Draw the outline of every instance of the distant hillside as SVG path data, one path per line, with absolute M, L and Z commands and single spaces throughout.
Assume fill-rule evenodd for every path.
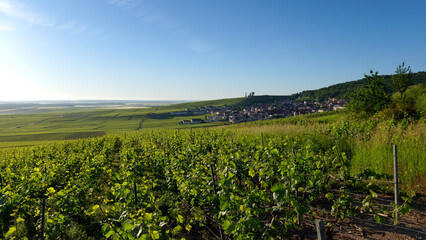
M 204 107 L 209 106 L 233 106 L 238 105 L 244 102 L 245 98 L 231 98 L 227 99 L 223 99 L 213 100 L 203 101 L 191 102 L 176 104 L 159 107 L 160 110 L 184 110 L 188 108 Z
M 235 98 L 223 99 L 204 101 L 193 102 L 177 104 L 159 107 L 160 110 L 175 110 L 179 109 L 183 110 L 189 108 L 203 107 L 210 106 L 231 106 L 235 108 L 241 108 L 245 106 L 250 106 L 257 103 L 261 104 L 265 104 L 277 102 L 284 99 L 293 99 L 293 96 L 274 96 L 264 95 L 262 96 L 245 97 L 239 98 Z
M 184 110 L 188 108 L 204 107 L 209 106 L 231 106 L 238 109 L 246 106 L 250 106 L 254 104 L 268 104 L 276 102 L 280 100 L 290 99 L 300 101 L 306 100 L 315 101 L 323 101 L 329 98 L 347 98 L 349 93 L 353 92 L 353 90 L 363 85 L 367 84 L 367 79 L 363 79 L 337 84 L 327 87 L 315 90 L 308 90 L 298 93 L 290 95 L 277 95 L 273 96 L 267 95 L 249 97 L 221 99 L 215 100 L 191 102 L 164 106 L 157 108 L 162 111 L 175 110 Z M 416 85 L 422 83 L 426 83 L 426 72 L 422 72 L 414 73 L 410 85 Z M 384 83 L 389 93 L 393 93 L 393 90 L 391 86 L 391 75 L 384 75 Z
M 315 90 L 308 90 L 292 95 L 292 99 L 307 100 L 322 101 L 327 99 L 336 97 L 339 98 L 347 98 L 349 93 L 355 89 L 363 85 L 367 84 L 367 81 L 364 77 L 363 79 L 337 84 L 327 87 Z M 417 73 L 414 73 L 410 85 L 414 85 L 422 83 L 426 83 L 426 72 L 422 71 Z M 393 90 L 391 86 L 391 75 L 383 75 L 384 79 L 384 83 L 389 93 L 393 93 Z

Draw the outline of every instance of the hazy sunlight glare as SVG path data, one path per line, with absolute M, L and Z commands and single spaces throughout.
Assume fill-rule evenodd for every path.
M 7 70 L 1 69 L 0 72 L 1 85 L 0 90 L 0 101 L 20 101 L 25 100 L 40 99 L 40 94 L 37 87 L 23 80 L 15 74 Z

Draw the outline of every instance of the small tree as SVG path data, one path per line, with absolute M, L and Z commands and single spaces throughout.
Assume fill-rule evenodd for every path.
M 390 102 L 390 96 L 386 91 L 383 82 L 383 78 L 378 75 L 378 72 L 373 73 L 372 69 L 370 71 L 371 76 L 364 74 L 364 75 L 367 80 L 367 85 L 362 86 L 355 91 L 352 95 L 351 100 L 349 103 L 349 109 L 355 112 L 361 112 L 365 111 L 369 116 L 387 107 Z
M 410 84 L 411 79 L 413 75 L 411 71 L 410 66 L 406 67 L 405 66 L 404 67 L 405 63 L 404 61 L 401 66 L 400 64 L 395 72 L 396 74 L 392 76 L 392 86 L 394 90 L 400 93 L 401 99 L 403 99 L 403 94 L 407 89 Z

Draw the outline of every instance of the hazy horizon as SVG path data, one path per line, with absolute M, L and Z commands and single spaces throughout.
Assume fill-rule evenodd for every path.
M 54 99 L 50 100 L 40 99 L 38 100 L 18 100 L 14 101 L 4 100 L 0 100 L 0 103 L 11 103 L 9 102 L 16 103 L 41 103 L 45 102 L 52 103 L 50 102 L 56 103 L 69 102 L 73 103 L 74 102 L 120 102 L 125 103 L 142 102 L 140 103 L 147 102 L 185 102 L 200 101 L 204 101 L 202 100 L 153 100 L 133 99 L 135 100 L 129 99 L 76 99 L 72 100 L 62 99 Z

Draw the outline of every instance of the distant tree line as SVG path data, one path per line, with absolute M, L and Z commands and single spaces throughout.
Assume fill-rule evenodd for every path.
M 368 84 L 368 78 L 362 78 L 364 79 L 337 84 L 327 87 L 316 90 L 308 90 L 298 93 L 291 95 L 293 99 L 316 101 L 323 101 L 329 98 L 350 98 L 350 94 L 356 89 Z M 392 75 L 384 75 L 380 76 L 383 80 L 384 90 L 390 94 L 394 92 L 401 91 L 399 90 L 395 90 L 395 86 L 393 86 Z M 416 73 L 412 73 L 411 79 L 408 86 L 426 83 L 426 72 L 422 71 Z

